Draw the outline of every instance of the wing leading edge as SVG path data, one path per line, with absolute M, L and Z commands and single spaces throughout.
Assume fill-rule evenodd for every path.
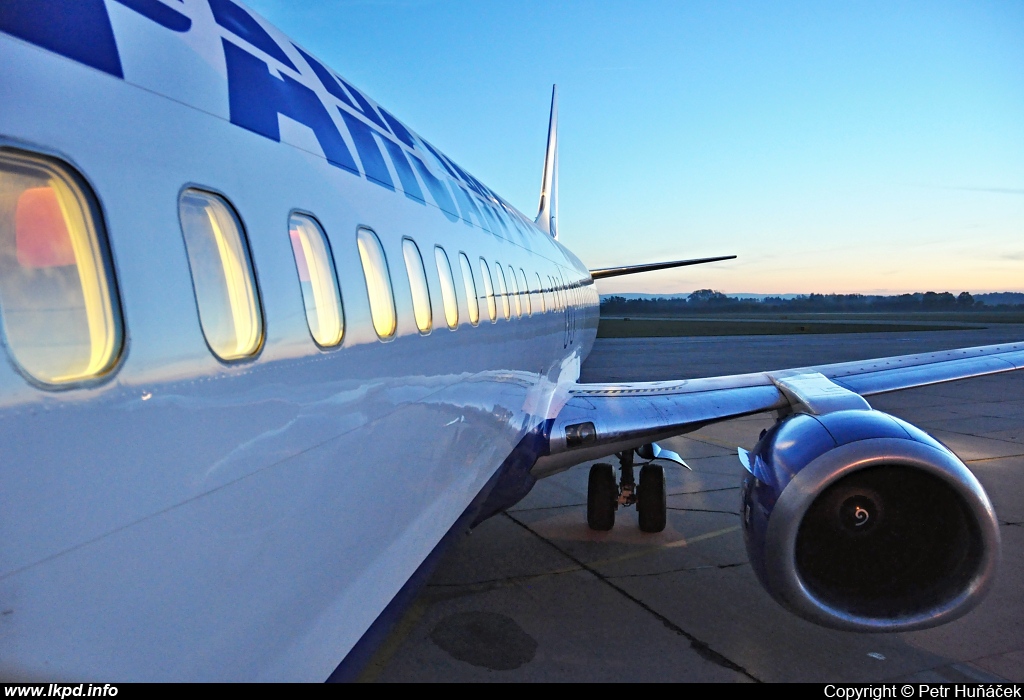
M 598 384 L 579 384 L 571 388 L 549 431 L 549 453 L 539 459 L 531 472 L 537 478 L 548 476 L 580 463 L 692 431 L 716 421 L 796 406 L 812 414 L 841 407 L 868 407 L 860 397 L 986 375 L 1024 369 L 1024 342 L 815 366 L 781 371 L 677 381 Z

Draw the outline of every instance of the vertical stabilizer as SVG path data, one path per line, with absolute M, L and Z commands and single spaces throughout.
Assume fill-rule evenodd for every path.
M 535 221 L 538 227 L 557 240 L 558 176 L 557 131 L 557 85 L 553 85 L 546 155 L 545 157 L 538 215 Z

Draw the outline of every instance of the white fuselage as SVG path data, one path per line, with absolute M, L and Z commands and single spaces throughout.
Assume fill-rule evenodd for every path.
M 102 211 L 123 316 L 124 347 L 112 372 L 65 390 L 43 387 L 27 379 L 11 361 L 0 363 L 0 676 L 11 678 L 154 680 L 321 680 L 327 677 L 484 487 L 523 437 L 551 417 L 553 395 L 575 379 L 596 334 L 597 298 L 585 267 L 559 244 L 533 227 L 503 231 L 471 216 L 452 221 L 431 200 L 422 203 L 326 162 L 312 131 L 282 115 L 280 142 L 231 123 L 222 44 L 229 32 L 210 19 L 206 0 L 191 0 L 181 6 L 194 20 L 188 32 L 173 32 L 113 1 L 107 4 L 125 75 L 122 79 L 0 32 L 0 146 L 52 157 L 72 167 L 91 186 Z M 179 194 L 188 186 L 218 193 L 233 204 L 248 236 L 265 324 L 263 348 L 253 358 L 231 363 L 216 359 L 204 340 L 179 219 Z M 335 349 L 321 350 L 310 337 L 288 232 L 289 215 L 297 210 L 317 217 L 333 250 L 345 315 L 344 341 Z M 553 310 L 551 293 L 507 321 L 499 298 L 493 324 L 485 302 L 465 297 L 457 257 L 463 251 L 477 270 L 480 258 L 525 272 L 534 292 L 537 278 L 575 286 Z M 385 343 L 374 332 L 355 236 L 359 226 L 375 231 L 387 254 L 397 311 L 397 333 Z M 417 331 L 402 253 L 402 237 L 412 237 L 422 251 L 432 300 L 433 330 L 426 336 Z M 459 297 L 460 326 L 448 330 L 433 256 L 441 245 L 451 260 Z M 293 46 L 281 43 L 303 82 L 317 85 Z M 480 303 L 480 324 L 469 323 L 469 304 Z M 321 86 L 315 89 L 334 115 L 339 113 Z M 340 117 L 336 127 L 357 154 Z

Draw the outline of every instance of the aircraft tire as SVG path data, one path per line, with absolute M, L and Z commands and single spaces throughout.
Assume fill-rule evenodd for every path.
M 641 469 L 637 497 L 638 520 L 641 531 L 652 533 L 660 532 L 665 529 L 667 522 L 667 500 L 665 482 L 664 468 L 660 466 L 646 465 Z
M 618 488 L 613 467 L 609 464 L 600 463 L 592 466 L 589 474 L 587 508 L 587 520 L 589 528 L 599 531 L 607 531 L 612 529 L 615 519 L 615 513 L 618 496 Z

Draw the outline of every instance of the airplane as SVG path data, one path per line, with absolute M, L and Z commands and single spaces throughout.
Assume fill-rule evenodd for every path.
M 0 676 L 8 680 L 322 681 L 352 679 L 455 537 L 521 499 L 539 479 L 596 459 L 619 459 L 619 481 L 611 464 L 592 466 L 587 521 L 597 529 L 613 527 L 616 508 L 635 503 L 644 530 L 664 528 L 665 492 L 660 460 L 679 460 L 657 442 L 729 418 L 774 411 L 778 420 L 740 460 L 745 465 L 743 530 L 754 571 L 774 598 L 796 614 L 827 626 L 860 631 L 903 631 L 945 623 L 974 608 L 992 585 L 999 558 L 999 533 L 992 505 L 978 481 L 950 449 L 912 425 L 871 408 L 865 396 L 1024 368 L 1024 342 L 699 380 L 581 385 L 580 366 L 594 342 L 600 309 L 594 279 L 701 260 L 591 270 L 557 239 L 557 99 L 553 94 L 538 216 L 525 216 L 416 132 L 281 32 L 234 0 L 8 0 L 0 6 L 0 312 L 4 361 L 0 367 Z

